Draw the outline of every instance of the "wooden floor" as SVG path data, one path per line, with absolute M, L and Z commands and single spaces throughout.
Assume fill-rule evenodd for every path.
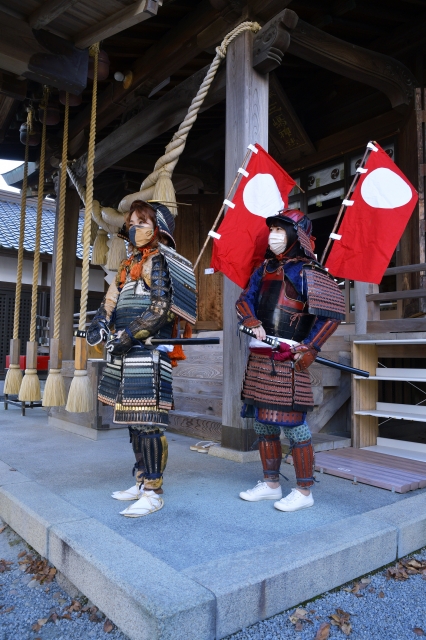
M 316 470 L 325 473 L 400 493 L 404 493 L 420 488 L 426 487 L 426 462 L 408 459 L 367 450 L 349 447 L 337 450 L 315 453 Z

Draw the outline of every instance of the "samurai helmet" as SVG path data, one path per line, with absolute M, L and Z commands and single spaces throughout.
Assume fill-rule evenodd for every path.
M 173 249 L 177 249 L 173 235 L 175 228 L 175 222 L 174 217 L 166 206 L 160 202 L 155 201 L 149 202 L 142 201 L 145 205 L 149 207 L 155 212 L 157 225 L 160 232 L 168 237 L 170 245 Z M 128 232 L 125 223 L 117 235 L 127 241 L 129 240 Z
M 315 255 L 313 251 L 315 247 L 315 239 L 312 235 L 312 223 L 308 217 L 299 210 L 287 208 L 281 211 L 276 215 L 267 218 L 266 223 L 269 227 L 273 225 L 284 228 L 288 225 L 292 226 L 296 232 L 300 245 L 306 256 L 313 259 L 316 259 Z

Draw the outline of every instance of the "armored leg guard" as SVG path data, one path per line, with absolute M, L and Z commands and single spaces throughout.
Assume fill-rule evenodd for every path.
M 135 455 L 136 461 L 133 468 L 133 474 L 136 480 L 136 484 L 139 489 L 144 482 L 145 471 L 145 467 L 142 453 L 140 447 L 140 430 L 129 427 L 130 442 L 132 445 L 133 451 Z
M 147 491 L 152 490 L 160 493 L 163 481 L 163 473 L 166 466 L 168 454 L 168 444 L 165 435 L 160 431 L 148 433 L 139 432 L 138 438 L 139 442 L 138 444 L 142 458 L 140 462 L 143 464 L 144 482 L 144 489 Z
M 313 476 L 314 472 L 314 452 L 311 439 L 300 442 L 293 443 L 292 452 L 293 460 L 297 483 L 298 486 L 304 489 L 311 487 L 315 481 Z
M 282 453 L 280 437 L 277 433 L 273 435 L 261 435 L 259 438 L 259 451 L 263 467 L 263 472 L 265 481 L 270 482 L 279 482 L 279 474 L 282 457 Z

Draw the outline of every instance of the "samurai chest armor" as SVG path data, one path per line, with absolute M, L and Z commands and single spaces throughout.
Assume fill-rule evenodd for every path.
M 130 281 L 125 283 L 120 293 L 115 311 L 114 323 L 116 331 L 122 330 L 129 326 L 131 322 L 141 315 L 149 306 L 151 301 L 150 296 L 150 291 L 144 280 L 142 279 L 135 281 Z
M 308 312 L 305 301 L 297 299 L 298 293 L 285 275 L 282 264 L 278 269 L 272 272 L 265 271 L 260 288 L 256 312 L 256 316 L 262 323 L 267 335 L 275 336 L 300 342 L 308 336 L 316 320 L 316 316 Z

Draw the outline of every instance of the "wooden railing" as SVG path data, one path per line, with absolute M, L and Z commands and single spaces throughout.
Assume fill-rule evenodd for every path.
M 426 288 L 385 292 L 378 292 L 379 286 L 374 284 L 355 282 L 355 330 L 356 334 L 408 331 L 426 331 L 426 317 L 406 318 L 397 318 L 386 320 L 380 320 L 380 303 L 387 301 L 395 301 L 411 299 L 426 299 Z M 426 272 L 426 263 L 419 264 L 391 267 L 386 270 L 385 275 L 400 275 L 405 273 Z M 425 309 L 425 302 L 420 307 Z

